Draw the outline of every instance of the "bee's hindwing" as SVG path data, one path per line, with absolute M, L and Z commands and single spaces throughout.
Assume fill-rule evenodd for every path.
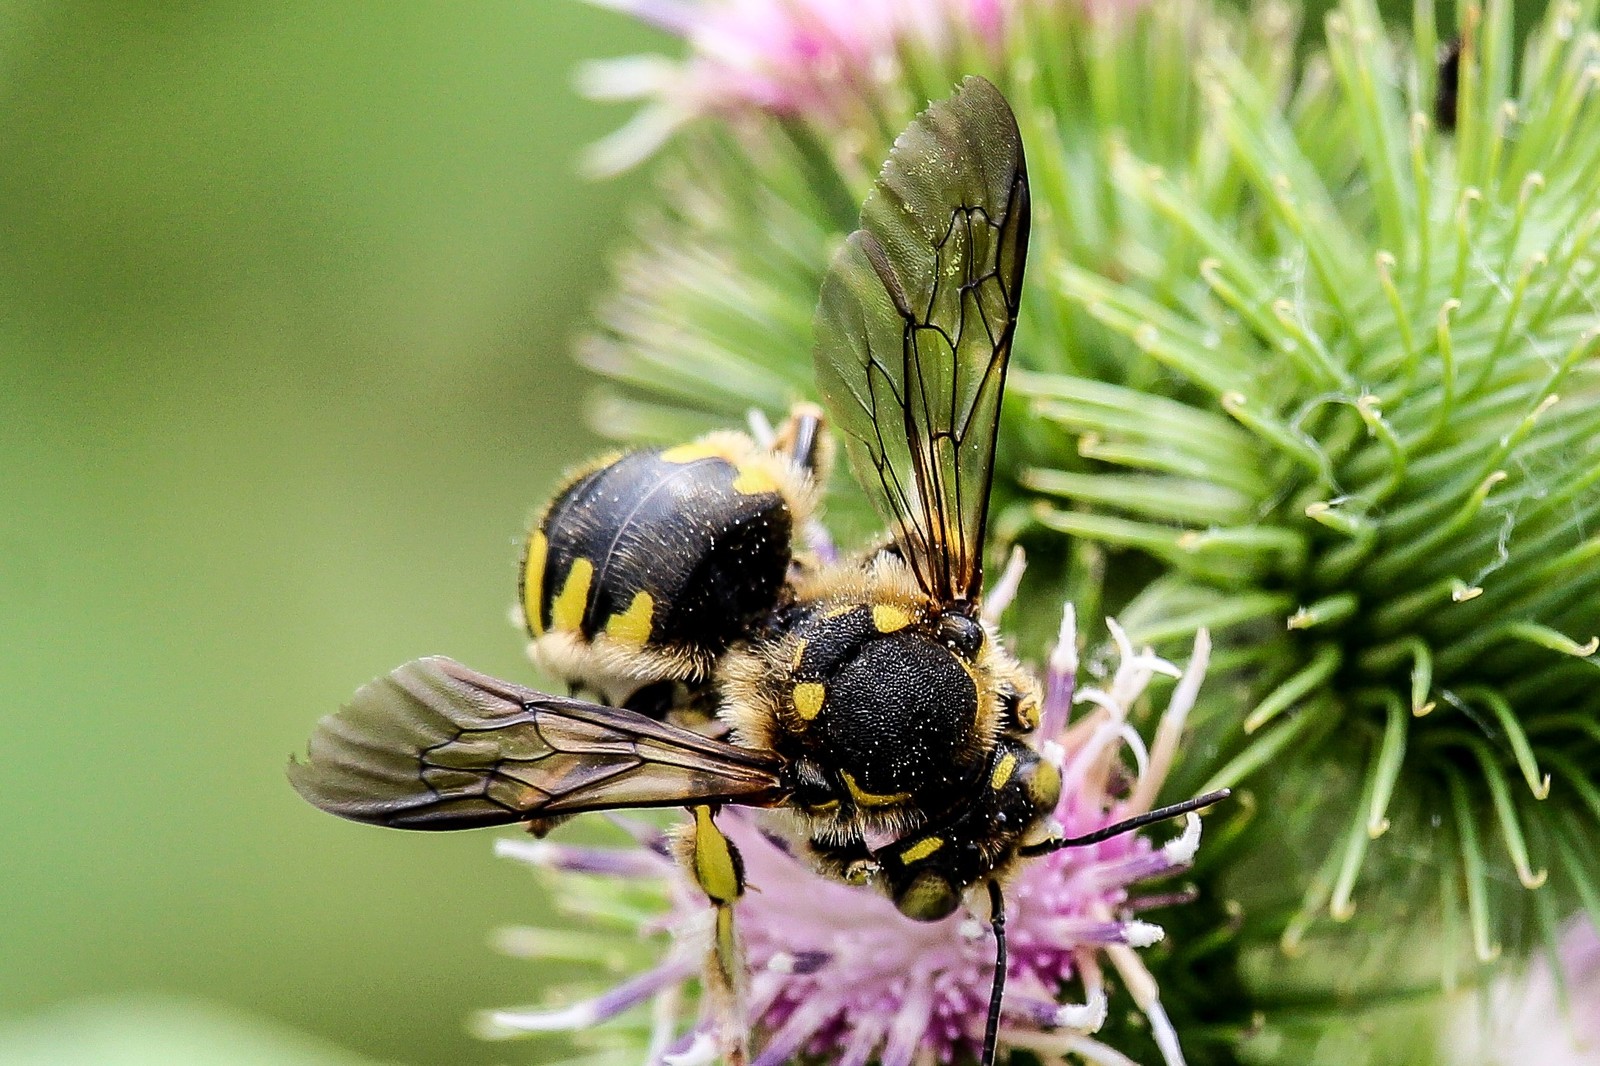
M 714 740 L 628 711 L 542 693 L 477 673 L 446 657 L 415 660 L 362 687 L 343 710 L 320 721 L 310 741 L 307 762 L 290 761 L 289 776 L 296 790 L 315 806 L 349 819 L 400 828 L 448 830 L 495 825 L 592 810 L 727 802 L 768 807 L 787 797 L 782 761 L 775 755 Z
M 861 213 L 860 225 L 836 255 L 824 280 L 815 322 L 817 385 L 844 441 L 853 470 L 896 536 L 924 591 L 940 602 L 976 599 L 981 587 L 981 559 L 1002 391 L 1020 299 L 1029 228 L 1029 193 L 1020 135 L 1011 109 L 997 88 L 980 77 L 968 77 L 955 95 L 928 108 L 900 135 Z

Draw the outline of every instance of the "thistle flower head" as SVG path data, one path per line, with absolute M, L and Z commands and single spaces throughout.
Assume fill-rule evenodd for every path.
M 823 877 L 806 864 L 778 815 L 725 808 L 718 823 L 743 854 L 749 889 L 735 908 L 750 976 L 747 1011 L 757 1066 L 775 1066 L 807 1053 L 852 1066 L 875 1060 L 887 1066 L 907 1066 L 917 1054 L 944 1063 L 975 1055 L 982 1041 L 996 954 L 988 922 L 962 910 L 938 923 L 908 920 L 877 890 Z M 1085 1055 L 1091 1062 L 1122 1063 L 1127 1059 L 1091 1036 L 1107 1018 L 1109 985 L 1119 978 L 1144 1013 L 1168 1064 L 1183 1062 L 1177 1039 L 1138 951 L 1162 939 L 1163 931 L 1140 914 L 1184 897 L 1169 886 L 1141 896 L 1140 884 L 1187 869 L 1200 841 L 1200 820 L 1191 814 L 1185 830 L 1162 845 L 1134 833 L 1020 862 L 1007 881 L 1008 976 L 1000 1031 L 1001 1048 Z M 666 953 L 654 966 L 598 998 L 554 1010 L 493 1012 L 488 1026 L 499 1035 L 590 1026 L 652 1000 L 651 1061 L 695 1062 L 712 1047 L 716 1020 L 694 1010 L 688 990 L 710 947 L 710 915 L 705 897 L 671 855 L 664 833 L 635 825 L 640 847 L 607 849 L 528 841 L 500 841 L 499 852 L 550 872 L 559 901 L 592 899 L 593 877 L 624 879 L 635 907 L 656 899 L 663 910 L 629 912 L 641 931 L 668 933 Z M 1147 749 L 1128 719 L 1154 676 L 1181 674 L 1170 664 L 1120 641 L 1120 662 L 1108 685 L 1076 692 L 1086 711 L 1069 720 L 1072 627 L 1069 614 L 1048 687 L 1044 750 L 1063 773 L 1063 797 L 1053 817 L 1066 836 L 1082 835 L 1150 808 L 1204 674 L 1208 646 L 1202 636 Z
M 1006 32 L 1016 23 L 1016 0 L 591 0 L 623 11 L 684 40 L 688 55 L 680 61 L 653 54 L 592 61 L 581 70 L 579 88 L 595 100 L 640 101 L 641 109 L 630 123 L 590 151 L 589 166 L 600 174 L 626 169 L 657 150 L 680 125 L 703 116 L 734 118 L 749 114 L 819 118 L 839 125 L 859 119 L 870 102 L 903 79 L 902 60 L 910 54 L 944 54 L 954 49 L 978 49 L 993 60 Z M 1044 6 L 1057 0 L 1023 0 Z
M 1600 657 L 1600 417 L 1596 264 L 1600 259 L 1600 37 L 1595 4 L 1553 0 L 1517 60 L 1509 0 L 1460 4 L 1458 84 L 1441 93 L 1435 5 L 1416 0 L 1409 35 L 1396 38 L 1369 0 L 1346 0 L 1328 19 L 1322 47 L 1302 55 L 1294 5 L 1265 0 L 1241 18 L 1219 4 L 1148 4 L 1119 19 L 1093 18 L 1079 4 L 1013 4 L 996 47 L 983 26 L 953 27 L 947 46 L 902 49 L 896 72 L 850 113 L 748 114 L 735 137 L 709 127 L 685 135 L 662 169 L 661 196 L 582 355 L 614 383 L 598 401 L 602 426 L 624 436 L 678 436 L 754 404 L 774 410 L 807 391 L 810 310 L 828 252 L 848 229 L 890 133 L 964 73 L 983 72 L 1011 97 L 1029 153 L 1035 225 L 997 473 L 994 531 L 1026 542 L 1083 606 L 1120 615 L 1137 641 L 1169 648 L 1205 625 L 1217 635 L 1223 676 L 1194 714 L 1196 736 L 1175 774 L 1182 793 L 1235 784 L 1257 791 L 1259 814 L 1238 855 L 1272 862 L 1275 880 L 1218 874 L 1249 916 L 1239 935 L 1295 954 L 1314 943 L 1342 956 L 1321 971 L 1339 985 L 1378 941 L 1349 935 L 1354 914 L 1425 913 L 1420 949 L 1394 947 L 1374 975 L 1456 979 L 1552 931 L 1579 898 L 1600 899 Z

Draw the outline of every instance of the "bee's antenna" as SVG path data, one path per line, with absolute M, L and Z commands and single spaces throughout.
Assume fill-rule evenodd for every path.
M 990 879 L 987 885 L 991 904 L 991 925 L 996 943 L 996 962 L 991 994 L 988 1005 L 984 1040 L 980 1062 L 981 1066 L 993 1066 L 995 1059 L 1000 1014 L 1008 961 L 1003 894 L 998 881 Z
M 1170 806 L 1159 808 L 1108 826 L 1082 836 L 1070 838 L 1054 838 L 1023 846 L 1019 851 L 1022 856 L 1033 856 L 1051 853 L 1065 848 L 1089 845 L 1109 839 L 1154 823 L 1170 819 L 1213 805 L 1231 795 L 1231 789 L 1221 789 Z

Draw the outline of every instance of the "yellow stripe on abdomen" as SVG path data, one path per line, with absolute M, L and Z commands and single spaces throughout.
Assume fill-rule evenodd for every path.
M 594 570 L 593 562 L 580 556 L 573 563 L 561 590 L 551 607 L 551 628 L 560 631 L 579 631 L 581 627 Z
M 523 586 L 523 609 L 527 626 L 534 636 L 541 636 L 545 630 L 542 618 L 544 574 L 548 552 L 548 542 L 543 530 L 536 530 L 530 538 L 524 563 Z
M 638 591 L 626 611 L 612 615 L 606 623 L 605 632 L 611 639 L 635 649 L 643 648 L 650 638 L 653 622 L 654 599 L 648 591 Z

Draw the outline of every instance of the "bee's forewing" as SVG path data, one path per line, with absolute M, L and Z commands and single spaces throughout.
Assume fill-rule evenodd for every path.
M 1021 139 L 1010 105 L 994 86 L 980 77 L 968 77 L 954 96 L 931 105 L 900 135 L 861 213 L 860 228 L 847 239 L 825 276 L 815 320 L 815 359 L 819 391 L 842 436 L 853 471 L 893 529 L 923 590 L 940 602 L 977 599 L 981 586 L 982 552 L 1001 398 L 1020 300 L 1030 221 L 1029 193 Z
M 781 759 L 773 755 L 714 740 L 629 711 L 547 694 L 480 674 L 446 657 L 414 660 L 362 687 L 347 706 L 319 722 L 310 740 L 307 762 L 291 761 L 287 770 L 293 787 L 310 803 L 347 819 L 400 828 L 438 830 L 473 828 L 592 810 L 727 802 L 763 806 L 779 803 L 787 794 Z

